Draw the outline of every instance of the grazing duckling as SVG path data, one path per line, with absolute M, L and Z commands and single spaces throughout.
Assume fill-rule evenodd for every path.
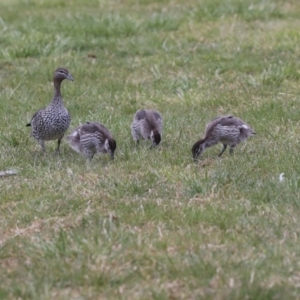
M 109 130 L 105 126 L 100 123 L 96 122 L 87 122 L 77 128 L 67 137 L 69 144 L 75 151 L 84 155 L 91 161 L 93 157 L 96 153 L 106 153 L 110 154 L 112 160 L 114 159 L 114 155 L 116 148 L 116 142 L 113 138 Z
M 144 110 L 139 110 L 135 113 L 133 121 L 131 125 L 131 132 L 134 140 L 138 143 L 140 139 L 150 139 L 153 146 L 157 146 L 160 142 L 162 133 L 163 121 L 162 117 L 159 112 L 154 110 L 150 110 L 142 109 Z
M 69 73 L 67 69 L 63 68 L 58 68 L 55 72 L 53 77 L 54 87 L 54 94 L 51 103 L 47 107 L 36 112 L 33 116 L 30 123 L 25 126 L 31 126 L 31 136 L 35 138 L 38 142 L 42 148 L 43 152 L 46 152 L 45 147 L 45 141 L 54 140 L 58 140 L 58 143 L 56 151 L 59 152 L 61 141 L 64 135 L 70 124 L 71 117 L 63 103 L 63 100 L 60 89 L 62 81 L 66 79 L 73 81 L 73 77 Z
M 214 119 L 207 125 L 204 139 L 199 140 L 193 145 L 192 150 L 193 158 L 196 159 L 199 157 L 206 148 L 213 146 L 220 142 L 224 145 L 221 151 L 218 156 L 221 156 L 228 146 L 230 146 L 230 154 L 233 154 L 235 147 L 241 142 L 245 140 L 252 135 L 256 134 L 251 127 L 244 122 L 240 119 L 232 116 L 221 116 Z

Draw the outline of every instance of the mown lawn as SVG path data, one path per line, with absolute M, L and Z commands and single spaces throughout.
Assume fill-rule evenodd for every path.
M 299 148 L 300 120 L 300 1 L 296 0 L 125 0 L 0 0 L 0 11 L 0 171 L 14 169 L 18 171 L 17 176 L 0 177 L 0 299 L 296 299 L 300 299 L 300 197 L 299 193 L 300 179 Z M 67 67 L 76 81 L 63 83 L 62 90 L 65 105 L 72 115 L 71 130 L 86 121 L 101 121 L 111 130 L 118 143 L 114 162 L 107 156 L 96 156 L 90 165 L 63 140 L 60 157 L 53 154 L 57 142 L 47 142 L 48 155 L 43 157 L 40 147 L 30 136 L 30 129 L 25 126 L 35 111 L 49 104 L 53 93 L 52 72 L 59 66 Z M 232 114 L 243 119 L 255 129 L 258 134 L 237 147 L 233 157 L 226 151 L 221 158 L 217 158 L 221 145 L 208 149 L 197 164 L 192 161 L 191 146 L 204 134 L 205 126 L 214 116 Z M 135 111 L 141 108 L 152 108 L 160 111 L 164 118 L 163 144 L 157 149 L 149 149 L 150 144 L 144 141 L 137 148 L 131 137 L 130 126 Z M 279 181 L 280 173 L 284 173 L 284 181 Z

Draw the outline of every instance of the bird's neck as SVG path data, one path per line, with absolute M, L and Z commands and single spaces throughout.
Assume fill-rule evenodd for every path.
M 53 104 L 59 104 L 63 105 L 63 101 L 61 93 L 61 81 L 58 81 L 54 80 L 54 93 L 52 101 Z
M 53 99 L 57 99 L 61 98 L 61 81 L 54 80 L 54 95 Z

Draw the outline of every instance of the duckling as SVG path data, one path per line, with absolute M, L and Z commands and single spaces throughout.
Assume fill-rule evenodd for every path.
M 228 146 L 230 146 L 229 154 L 233 154 L 235 147 L 241 142 L 245 140 L 252 135 L 256 134 L 253 129 L 242 120 L 231 115 L 226 116 L 221 116 L 217 117 L 210 122 L 206 127 L 205 137 L 194 144 L 192 148 L 192 152 L 194 160 L 198 158 L 206 148 L 213 146 L 220 142 L 224 145 L 221 151 L 218 156 L 221 156 Z
M 154 147 L 158 145 L 161 141 L 162 132 L 163 124 L 163 120 L 161 115 L 158 111 L 145 109 L 141 109 L 143 110 L 139 110 L 135 113 L 133 121 L 131 125 L 131 132 L 134 140 L 138 143 L 140 139 L 150 139 Z
M 73 150 L 84 155 L 91 161 L 93 157 L 96 153 L 106 153 L 110 154 L 112 160 L 114 159 L 114 155 L 116 148 L 116 142 L 113 138 L 110 132 L 103 124 L 96 122 L 86 122 L 86 123 L 78 127 L 67 137 L 69 144 Z
M 42 148 L 42 150 L 45 154 L 45 141 L 54 140 L 58 140 L 58 143 L 56 151 L 59 153 L 61 141 L 71 122 L 71 117 L 63 103 L 63 100 L 60 89 L 62 81 L 66 79 L 73 81 L 74 80 L 66 68 L 58 68 L 54 73 L 53 79 L 54 87 L 54 94 L 51 103 L 45 108 L 38 110 L 33 116 L 30 123 L 25 126 L 31 126 L 31 136 L 36 139 Z

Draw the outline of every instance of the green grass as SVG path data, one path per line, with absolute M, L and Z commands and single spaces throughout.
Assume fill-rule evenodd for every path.
M 140 1 L 22 0 L 3 0 L 0 4 L 0 117 L 2 121 L 0 135 L 0 171 L 12 168 L 18 170 L 18 176 L 0 177 L 0 299 L 299 299 L 300 273 L 299 227 L 300 206 L 299 125 L 300 37 L 299 28 L 300 2 L 296 0 L 204 0 L 172 1 L 144 0 Z M 52 73 L 59 66 L 67 67 L 76 81 L 63 83 L 62 90 L 65 104 L 72 115 L 71 129 L 88 120 L 102 122 L 111 130 L 118 143 L 115 161 L 106 156 L 97 156 L 89 167 L 84 158 L 70 149 L 64 139 L 59 157 L 54 155 L 55 142 L 47 142 L 48 155 L 44 156 L 25 125 L 36 110 L 47 105 L 52 97 Z M 192 162 L 191 146 L 204 132 L 206 123 L 220 114 L 233 114 L 243 119 L 255 129 L 257 135 L 237 147 L 233 158 L 226 151 L 221 159 L 216 157 L 222 145 L 208 149 L 197 165 Z M 136 148 L 130 133 L 130 124 L 136 109 L 151 108 L 161 111 L 165 124 L 162 143 L 158 149 L 150 150 L 146 141 Z M 279 182 L 280 173 L 285 173 L 285 181 Z

